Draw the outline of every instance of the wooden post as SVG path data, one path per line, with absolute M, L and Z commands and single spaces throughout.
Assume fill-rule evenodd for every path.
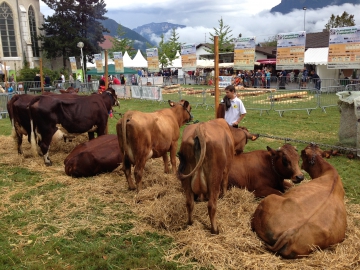
M 219 53 L 218 40 L 218 36 L 214 36 L 214 73 L 215 79 L 214 77 L 215 91 L 215 119 L 217 116 L 217 112 L 219 105 L 219 98 L 220 94 L 219 89 Z
M 108 79 L 108 52 L 109 51 L 105 50 L 105 76 L 104 74 L 105 78 L 105 89 L 109 88 L 108 87 L 108 82 L 109 84 Z
M 44 79 L 43 75 L 42 62 L 42 58 L 39 59 L 40 67 L 40 76 L 41 82 L 40 80 L 41 90 L 42 95 L 44 92 L 44 82 L 43 77 Z

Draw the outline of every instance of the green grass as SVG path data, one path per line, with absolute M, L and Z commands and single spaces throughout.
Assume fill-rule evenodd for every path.
M 65 181 L 47 176 L 20 166 L 11 166 L 0 162 L 0 195 L 9 199 L 0 201 L 0 269 L 192 269 L 191 266 L 167 262 L 162 258 L 172 244 L 172 238 L 158 233 L 147 231 L 139 233 L 131 233 L 138 219 L 129 206 L 121 201 L 122 194 L 117 192 L 111 203 L 100 200 L 95 191 L 86 197 L 80 192 L 78 201 L 72 201 L 68 194 L 73 187 Z M 260 115 L 259 110 L 249 110 L 241 125 L 246 127 L 252 132 L 296 140 L 290 142 L 300 150 L 304 148 L 309 141 L 332 145 L 339 145 L 337 134 L 341 115 L 336 107 L 327 109 L 327 114 L 318 108 L 309 115 L 304 111 L 288 111 L 281 117 L 274 111 Z M 338 171 L 342 178 L 347 197 L 351 203 L 360 203 L 360 184 L 357 177 L 360 173 L 360 159 L 349 159 L 344 156 L 333 157 L 328 160 Z M 168 107 L 167 103 L 133 100 L 120 100 L 121 108 L 115 108 L 115 117 L 109 120 L 109 132 L 116 135 L 116 124 L 119 117 L 118 113 L 123 113 L 129 110 L 138 110 L 149 112 Z M 267 147 L 278 148 L 284 141 L 261 136 L 257 141 L 247 143 L 246 152 Z M 206 121 L 214 118 L 215 114 L 213 109 L 197 108 L 193 105 L 192 113 L 195 120 Z M 1 119 L 0 124 L 0 135 L 9 136 L 11 132 L 10 119 Z M 67 204 L 66 221 L 57 210 L 62 204 Z M 76 182 L 91 181 L 93 179 L 77 179 Z M 0 153 L 0 160 L 7 157 Z M 83 221 L 90 225 L 84 226 Z

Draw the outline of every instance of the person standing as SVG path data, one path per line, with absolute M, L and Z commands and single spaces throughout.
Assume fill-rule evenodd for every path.
M 115 76 L 113 78 L 113 84 L 116 85 L 120 85 L 121 83 L 119 79 Z
M 121 75 L 120 79 L 121 83 L 121 85 L 125 85 L 126 83 L 124 75 Z
M 35 81 L 34 86 L 35 87 L 40 87 L 41 83 L 40 84 L 41 81 L 40 74 L 36 74 L 34 78 L 34 83 Z
M 51 83 L 50 77 L 46 74 L 45 77 L 44 82 L 45 80 L 45 87 L 50 87 Z
M 238 127 L 239 124 L 245 116 L 246 115 L 246 111 L 245 107 L 243 103 L 236 95 L 235 87 L 232 85 L 228 85 L 225 89 L 226 95 L 223 100 L 225 104 L 225 114 L 224 118 L 228 124 L 234 127 Z
M 270 70 L 266 69 L 265 74 L 266 84 L 266 88 L 270 88 L 271 78 L 271 74 Z
M 71 87 L 75 86 L 74 85 L 74 79 L 71 73 L 70 72 L 69 78 L 69 82 Z
M 63 72 L 59 73 L 62 75 L 60 76 L 61 82 L 61 88 L 64 88 L 65 81 L 65 77 Z
M 306 88 L 307 86 L 308 72 L 305 66 L 302 73 L 302 88 Z
M 313 70 L 312 70 L 310 74 L 310 76 L 313 81 L 315 85 L 315 88 L 320 91 L 321 87 L 321 80 L 318 74 Z

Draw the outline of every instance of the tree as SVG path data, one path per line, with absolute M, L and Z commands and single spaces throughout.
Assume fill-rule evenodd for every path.
M 270 36 L 267 41 L 261 43 L 261 46 L 264 47 L 273 47 L 275 46 L 276 48 L 277 44 L 277 41 L 276 36 Z
M 62 0 L 58 1 L 52 0 L 44 0 L 42 1 L 55 11 L 53 15 L 45 18 L 44 23 L 40 29 L 45 31 L 45 35 L 41 35 L 37 38 L 42 41 L 42 48 L 45 52 L 46 58 L 51 59 L 59 57 L 63 57 L 63 67 L 66 68 L 66 64 L 68 57 L 80 54 L 77 45 L 80 41 L 84 43 L 83 54 L 87 57 L 90 62 L 93 58 L 93 54 L 97 53 L 101 50 L 99 43 L 104 42 L 103 32 L 109 32 L 99 21 L 107 19 L 104 15 L 107 11 L 105 8 L 106 5 L 104 0 Z
M 219 23 L 219 27 L 218 29 L 214 27 L 215 34 L 209 33 L 210 34 L 210 38 L 208 38 L 212 41 L 210 45 L 210 48 L 205 50 L 211 53 L 214 53 L 214 37 L 218 35 L 218 42 L 219 52 L 230 52 L 234 51 L 234 46 L 232 36 L 232 34 L 230 34 L 232 31 L 228 25 L 224 25 L 223 19 L 222 18 L 218 21 Z
M 117 32 L 117 36 L 116 36 L 113 38 L 111 38 L 112 42 L 112 47 L 109 51 L 110 55 L 110 58 L 113 58 L 113 52 L 122 52 L 123 56 L 126 50 L 127 51 L 128 51 L 129 56 L 131 56 L 131 57 L 135 55 L 134 46 L 133 48 L 134 42 L 134 41 L 129 39 L 125 37 L 126 33 L 123 28 L 121 24 L 118 27 Z
M 161 41 L 159 42 L 158 49 L 158 57 L 160 64 L 161 62 L 162 68 L 169 65 L 173 62 L 172 61 L 176 59 L 176 51 L 181 49 L 181 43 L 177 40 L 179 40 L 179 35 L 176 31 L 176 29 L 172 29 L 171 31 L 171 35 L 168 41 L 165 41 L 165 38 L 163 34 L 161 36 Z
M 355 24 L 354 15 L 350 15 L 345 10 L 341 16 L 337 15 L 336 18 L 334 14 L 332 14 L 328 22 L 325 26 L 326 31 L 327 30 L 330 30 L 330 28 L 336 28 L 348 26 L 355 26 Z

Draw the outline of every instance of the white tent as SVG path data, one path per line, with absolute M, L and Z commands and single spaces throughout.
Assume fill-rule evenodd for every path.
M 134 67 L 133 65 L 133 61 L 129 55 L 127 51 L 126 51 L 123 56 L 123 61 L 124 67 L 129 67 L 127 68 Z
M 196 62 L 196 66 L 199 68 L 214 68 L 214 60 L 197 60 Z
M 181 56 L 178 50 L 176 53 L 176 57 L 175 55 L 176 58 L 167 66 L 164 68 L 182 68 L 182 65 Z M 161 63 L 159 66 L 161 67 Z
M 147 68 L 148 66 L 147 60 L 144 58 L 139 49 L 138 49 L 137 53 L 132 61 L 132 63 L 133 67 L 140 68 Z

